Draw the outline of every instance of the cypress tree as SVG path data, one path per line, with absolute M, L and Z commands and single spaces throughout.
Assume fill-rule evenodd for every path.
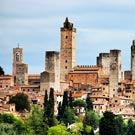
M 66 107 L 68 107 L 69 103 L 68 105 L 68 91 L 64 91 L 63 99 L 61 111 L 62 116 L 64 112 Z
M 89 110 L 87 111 L 93 110 L 93 104 L 91 99 L 89 95 L 87 93 L 86 104 L 86 110 Z
M 105 116 L 100 119 L 99 130 L 100 135 L 117 135 L 117 131 L 115 123 L 115 118 L 113 113 L 111 112 L 106 111 L 103 115 Z
M 47 106 L 48 102 L 48 97 L 47 90 L 45 90 L 44 103 L 44 108 Z
M 61 102 L 59 102 L 58 107 L 58 112 L 57 119 L 60 120 L 62 113 L 61 114 L 61 109 L 62 107 Z
M 69 105 L 73 110 L 73 100 L 72 95 L 72 91 L 70 91 L 69 98 Z
M 44 105 L 45 109 L 44 107 L 44 122 L 47 123 L 47 124 L 49 127 L 54 126 L 54 89 L 52 88 L 50 88 L 49 100 L 47 100 L 48 98 L 47 91 L 45 92 Z

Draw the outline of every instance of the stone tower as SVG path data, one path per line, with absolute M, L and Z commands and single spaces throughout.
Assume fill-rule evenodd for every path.
M 19 45 L 17 48 L 13 48 L 13 74 L 15 77 L 16 73 L 16 65 L 18 64 L 22 64 L 23 62 L 23 49 L 21 48 L 19 48 Z
M 135 80 L 135 38 L 133 41 L 133 45 L 131 47 L 131 70 L 132 80 Z
M 97 66 L 101 66 L 102 68 L 103 75 L 110 75 L 110 53 L 100 53 L 98 57 L 97 58 Z
M 62 28 L 61 29 L 61 43 L 60 58 L 60 75 L 61 89 L 62 87 L 65 83 L 67 83 L 68 79 L 68 74 L 71 69 L 75 66 L 76 66 L 76 28 L 73 27 L 73 23 L 69 22 L 68 18 L 67 17 L 64 23 Z
M 14 84 L 17 85 L 21 85 L 19 86 L 23 85 L 27 85 L 28 83 L 28 65 L 23 63 L 23 49 L 18 46 L 17 48 L 13 48 L 13 70 Z
M 60 89 L 60 53 L 55 51 L 47 51 L 46 54 L 45 59 L 45 63 L 46 67 L 44 72 L 42 72 L 40 78 L 41 76 L 40 81 L 41 81 L 40 84 L 40 91 L 43 92 L 45 91 L 43 90 L 49 90 L 51 87 L 54 88 L 55 91 L 59 91 Z
M 121 54 L 121 50 L 110 50 L 110 72 L 109 83 L 110 81 L 109 88 L 109 95 L 110 97 L 114 97 L 117 96 L 118 92 L 117 94 L 118 90 L 117 92 L 118 88 L 118 84 L 122 79 L 122 67 Z

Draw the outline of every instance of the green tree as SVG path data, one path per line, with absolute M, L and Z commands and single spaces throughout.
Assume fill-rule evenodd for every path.
M 0 115 L 0 123 L 4 124 L 5 126 L 7 123 L 7 128 L 2 127 L 5 128 L 3 130 L 4 132 L 8 130 L 10 130 L 9 133 L 11 131 L 11 127 L 14 129 L 12 130 L 16 132 L 14 133 L 20 134 L 20 135 L 24 133 L 25 129 L 25 126 L 24 121 L 23 121 L 20 119 L 16 117 L 12 114 L 4 114 Z M 2 128 L 1 129 L 2 131 Z
M 44 100 L 44 104 L 46 102 L 46 105 L 44 109 L 44 123 L 47 123 L 49 126 L 50 127 L 55 125 L 55 122 L 56 120 L 54 116 L 54 89 L 52 88 L 50 88 L 49 101 L 45 101 Z
M 85 125 L 84 127 L 83 123 L 75 123 L 74 126 L 72 126 L 70 130 L 71 134 L 76 135 L 94 135 L 94 132 L 92 127 L 90 126 Z
M 127 130 L 127 135 L 135 135 L 135 123 L 131 120 L 133 119 L 129 119 L 128 121 Z
M 27 126 L 26 126 L 30 131 L 31 129 L 31 132 L 35 135 L 39 135 L 37 134 L 44 135 L 46 132 L 47 134 L 48 125 L 46 124 L 45 126 L 43 120 L 43 113 L 44 115 L 43 110 L 39 105 L 33 105 L 32 107 L 32 111 L 30 112 L 32 112 L 28 118 L 26 122 Z
M 65 110 L 65 108 L 69 106 L 68 99 L 68 91 L 64 91 L 63 99 L 62 104 L 61 110 L 61 114 L 63 114 Z
M 86 110 L 89 110 L 87 111 L 93 110 L 93 103 L 89 95 L 90 94 L 87 94 L 86 103 Z
M 63 121 L 66 126 L 69 124 L 71 124 L 75 122 L 75 115 L 73 109 L 69 108 L 71 107 L 66 107 L 66 108 L 61 119 L 62 123 Z
M 45 90 L 44 103 L 44 108 L 47 106 L 48 102 L 48 95 L 47 90 Z
M 0 76 L 5 74 L 3 69 L 0 65 Z
M 123 119 L 121 115 L 118 115 L 115 119 L 115 123 L 117 131 L 117 135 L 126 135 L 125 126 L 126 128 L 126 126 Z
M 49 127 L 48 134 L 46 135 L 71 135 L 71 133 L 67 131 L 67 128 L 63 125 L 56 125 L 58 126 L 54 126 L 50 128 Z
M 18 134 L 14 129 L 14 125 L 12 124 L 4 123 L 0 123 L 0 135 L 18 135 Z
M 15 95 L 16 96 L 11 97 L 9 103 L 15 103 L 16 108 L 15 106 L 16 110 L 17 111 L 24 111 L 25 109 L 29 111 L 30 111 L 30 104 L 28 99 L 28 95 L 27 95 L 23 93 L 19 93 Z
M 103 115 L 103 116 L 100 120 L 99 127 L 99 131 L 100 135 L 116 135 L 117 134 L 116 130 L 115 121 L 115 117 L 113 113 L 111 112 L 106 111 Z
M 99 118 L 98 114 L 93 111 L 86 111 L 85 116 L 83 120 L 83 124 L 86 125 L 92 126 L 95 130 L 96 129 L 99 127 Z
M 81 109 L 83 106 L 85 109 L 86 105 L 86 102 L 85 101 L 81 99 L 76 99 L 78 100 L 73 101 L 73 106 L 79 109 L 79 114 Z
M 9 114 L 5 113 L 4 114 L 0 114 L 0 123 L 4 123 L 13 124 L 17 119 L 13 114 Z
M 69 105 L 72 109 L 73 107 L 73 102 L 72 91 L 70 91 L 69 96 Z
M 58 113 L 57 118 L 59 121 L 62 115 L 61 110 L 62 107 L 61 102 L 59 102 L 58 107 Z

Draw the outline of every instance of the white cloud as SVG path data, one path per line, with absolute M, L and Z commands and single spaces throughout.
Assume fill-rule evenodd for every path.
M 16 47 L 18 42 L 24 48 L 25 60 L 31 67 L 29 71 L 34 73 L 34 71 L 41 70 L 40 61 L 42 66 L 44 59 L 44 52 L 48 50 L 59 50 L 60 46 L 60 28 L 63 24 L 65 17 L 68 16 L 71 21 L 77 29 L 77 49 L 78 63 L 84 62 L 88 63 L 92 62 L 91 65 L 95 61 L 96 57 L 100 52 L 104 51 L 108 51 L 114 48 L 122 49 L 125 58 L 129 57 L 129 50 L 131 43 L 135 36 L 135 32 L 133 31 L 135 28 L 135 20 L 134 16 L 135 12 L 135 0 L 72 0 L 60 0 L 56 1 L 52 0 L 1 0 L 0 11 L 0 48 L 1 59 L 2 57 L 6 58 L 7 53 L 8 54 L 12 55 L 12 48 Z M 30 56 L 31 54 L 35 61 L 31 61 Z M 36 62 L 42 58 L 43 60 Z M 3 65 L 7 63 L 2 62 Z M 38 64 L 39 66 L 35 65 Z

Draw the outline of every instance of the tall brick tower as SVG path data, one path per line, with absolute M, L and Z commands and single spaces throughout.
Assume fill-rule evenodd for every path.
M 19 44 L 17 48 L 13 48 L 13 70 L 14 84 L 17 85 L 21 85 L 19 86 L 23 85 L 27 85 L 28 83 L 28 65 L 23 63 L 23 49 L 21 48 L 19 48 Z
M 75 66 L 76 66 L 76 28 L 73 27 L 73 23 L 69 22 L 68 18 L 67 17 L 64 23 L 62 28 L 61 29 L 61 43 L 60 58 L 60 79 L 61 85 L 63 85 L 67 82 L 68 78 L 68 74 L 71 69 Z
M 21 48 L 19 48 L 19 44 L 17 48 L 13 48 L 13 74 L 15 77 L 16 73 L 16 65 L 18 64 L 22 64 L 23 62 L 23 49 Z
M 118 91 L 118 84 L 122 79 L 122 67 L 121 54 L 121 50 L 110 50 L 110 75 L 109 80 L 110 84 L 109 84 L 110 86 L 109 91 L 109 95 L 110 97 L 114 97 L 117 96 L 118 92 L 117 89 Z
M 135 80 L 135 38 L 133 41 L 133 45 L 131 47 L 131 70 L 132 80 Z
M 45 71 L 41 73 L 40 78 L 40 91 L 43 92 L 44 95 L 44 90 L 50 90 L 50 88 L 54 88 L 55 91 L 59 91 L 60 89 L 60 53 L 55 51 L 47 51 L 46 53 L 45 60 L 45 64 L 46 66 Z

